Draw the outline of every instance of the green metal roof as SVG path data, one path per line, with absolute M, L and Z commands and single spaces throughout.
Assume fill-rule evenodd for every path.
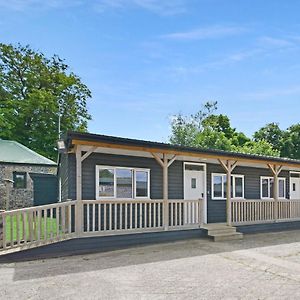
M 0 164 L 1 162 L 8 163 L 25 164 L 40 165 L 56 165 L 56 163 L 49 159 L 31 150 L 25 146 L 15 141 L 3 140 L 0 139 Z

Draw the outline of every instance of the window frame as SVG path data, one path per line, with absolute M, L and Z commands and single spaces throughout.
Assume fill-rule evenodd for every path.
M 271 200 L 275 198 L 273 197 L 269 197 L 271 196 L 270 189 L 270 183 L 273 178 L 274 181 L 274 177 L 270 176 L 260 176 L 260 198 L 263 200 Z M 286 177 L 278 177 L 278 199 L 288 199 L 286 198 L 287 192 L 286 181 Z M 268 197 L 263 197 L 262 186 L 262 181 L 265 179 L 269 180 L 268 181 Z M 284 197 L 279 197 L 279 181 L 282 180 L 284 181 Z
M 15 171 L 13 173 L 13 188 L 16 189 L 27 189 L 27 172 L 23 172 Z M 15 186 L 16 180 L 16 175 L 24 175 L 24 187 L 17 187 Z
M 96 200 L 109 199 L 129 200 L 140 199 L 150 199 L 150 169 L 148 168 L 125 167 L 119 166 L 118 166 L 96 165 Z M 117 194 L 117 169 L 125 170 L 129 170 L 132 171 L 132 197 L 128 198 L 123 197 L 118 199 Z M 114 195 L 112 196 L 99 196 L 99 171 L 102 169 L 112 169 L 114 174 Z M 147 173 L 147 196 L 137 196 L 136 193 L 136 172 L 138 171 L 142 171 Z
M 227 178 L 227 174 L 223 173 L 212 173 L 211 176 L 212 176 L 211 181 L 211 193 L 212 191 L 211 199 L 214 200 L 226 200 L 225 194 L 224 183 L 227 182 L 223 179 L 226 178 Z M 245 199 L 245 175 L 241 174 L 231 174 L 232 184 L 232 199 Z M 215 197 L 214 194 L 214 177 L 217 176 L 222 177 L 222 196 L 220 197 Z M 235 194 L 235 178 L 242 178 L 242 197 L 236 197 Z

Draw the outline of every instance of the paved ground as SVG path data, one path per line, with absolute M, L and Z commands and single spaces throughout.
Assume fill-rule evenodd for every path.
M 287 232 L 249 235 L 242 241 L 214 243 L 205 239 L 195 240 L 141 247 L 105 253 L 39 261 L 0 265 L 0 299 L 149 299 L 300 299 L 300 231 L 291 231 Z

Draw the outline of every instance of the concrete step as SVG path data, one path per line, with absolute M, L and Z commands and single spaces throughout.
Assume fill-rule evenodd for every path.
M 208 235 L 212 235 L 225 234 L 229 233 L 232 234 L 236 233 L 236 228 L 234 227 L 230 227 L 228 228 L 223 228 L 215 229 L 211 229 L 207 231 Z
M 206 230 L 207 230 L 207 232 L 208 236 L 212 238 L 215 241 L 237 240 L 243 238 L 243 234 L 238 232 L 236 232 L 236 228 L 232 226 L 229 226 L 225 223 L 215 223 L 211 224 L 205 224 L 201 227 Z
M 237 232 L 233 234 L 221 234 L 212 236 L 214 241 L 216 242 L 227 241 L 234 240 L 238 240 L 243 239 L 243 234 L 238 232 Z

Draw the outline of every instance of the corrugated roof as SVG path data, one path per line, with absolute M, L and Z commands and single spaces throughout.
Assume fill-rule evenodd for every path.
M 23 164 L 44 165 L 56 165 L 56 163 L 49 159 L 35 152 L 23 145 L 15 141 L 5 140 L 1 140 L 0 138 L 0 162 L 11 163 Z

